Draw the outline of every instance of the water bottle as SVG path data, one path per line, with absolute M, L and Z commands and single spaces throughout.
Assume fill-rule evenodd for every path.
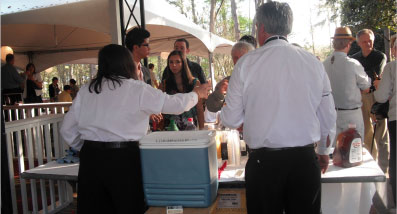
M 194 125 L 193 118 L 191 118 L 191 117 L 187 119 L 187 124 L 185 130 L 196 130 L 196 126 Z

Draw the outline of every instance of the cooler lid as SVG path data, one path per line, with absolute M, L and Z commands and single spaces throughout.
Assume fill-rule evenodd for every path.
M 165 149 L 186 148 L 203 148 L 208 147 L 214 143 L 215 143 L 215 131 L 211 130 L 211 131 L 206 130 L 202 131 L 164 131 L 154 132 L 147 135 L 140 140 L 140 149 Z

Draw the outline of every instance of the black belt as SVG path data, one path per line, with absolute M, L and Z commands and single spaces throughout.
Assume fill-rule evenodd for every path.
M 139 142 L 137 141 L 118 141 L 108 142 L 96 141 L 84 140 L 84 145 L 85 145 L 92 148 L 105 149 L 125 148 L 132 147 L 137 147 L 139 146 Z
M 264 147 L 256 149 L 250 149 L 252 153 L 253 152 L 268 151 L 281 151 L 297 149 L 306 148 L 314 148 L 315 146 L 315 144 L 313 143 L 311 144 L 309 144 L 304 146 L 290 147 L 274 148 Z
M 361 107 L 355 107 L 357 108 L 347 109 L 340 108 L 336 108 L 334 109 L 338 111 L 349 110 L 356 110 L 360 108 Z

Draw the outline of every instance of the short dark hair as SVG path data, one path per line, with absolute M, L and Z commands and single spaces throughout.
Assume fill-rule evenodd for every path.
M 68 81 L 72 84 L 76 84 L 76 80 L 75 79 L 71 79 Z
M 26 66 L 26 70 L 27 70 L 31 67 L 35 68 L 34 69 L 34 73 L 36 73 L 36 69 L 34 64 L 32 63 L 28 63 Z
M 253 36 L 249 35 L 246 35 L 242 36 L 239 40 L 239 41 L 243 41 L 251 44 L 256 48 L 257 46 L 257 42 L 255 38 Z
M 71 90 L 71 86 L 69 85 L 64 85 L 63 89 L 64 91 L 69 90 Z
M 57 77 L 53 77 L 52 80 L 53 83 L 56 79 L 57 80 L 59 79 Z
M 101 93 L 103 80 L 109 80 L 109 82 L 112 82 L 114 89 L 116 86 L 116 82 L 120 87 L 123 79 L 133 79 L 137 80 L 137 76 L 135 70 L 136 68 L 131 56 L 131 52 L 126 48 L 122 46 L 115 44 L 105 45 L 99 52 L 98 55 L 98 71 L 96 77 L 90 82 L 89 87 L 89 92 L 95 91 L 97 94 Z
M 14 55 L 12 54 L 7 54 L 6 57 L 6 62 L 9 63 L 14 59 Z
M 140 46 L 144 41 L 145 39 L 150 37 L 150 32 L 145 29 L 139 27 L 135 27 L 127 33 L 125 40 L 125 45 L 132 53 L 133 49 L 133 46 L 136 45 Z
M 187 49 L 189 49 L 189 42 L 184 38 L 181 38 L 177 39 L 174 43 L 174 45 L 175 47 L 175 43 L 178 42 L 184 42 L 186 46 Z
M 152 63 L 151 62 L 148 66 L 149 70 L 150 69 L 154 68 L 154 64 Z

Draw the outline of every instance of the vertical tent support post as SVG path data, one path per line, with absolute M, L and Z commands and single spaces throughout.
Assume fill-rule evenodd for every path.
M 214 90 L 215 86 L 216 82 L 215 84 L 214 77 L 213 62 L 213 54 L 212 52 L 208 52 L 209 54 L 209 73 L 211 81 L 212 86 L 212 90 Z
M 121 27 L 120 19 L 121 15 L 120 14 L 120 10 L 119 1 L 109 0 L 108 0 L 109 4 L 109 8 L 110 28 L 109 30 L 111 38 L 111 43 L 121 45 L 123 38 L 122 40 L 120 25 Z

